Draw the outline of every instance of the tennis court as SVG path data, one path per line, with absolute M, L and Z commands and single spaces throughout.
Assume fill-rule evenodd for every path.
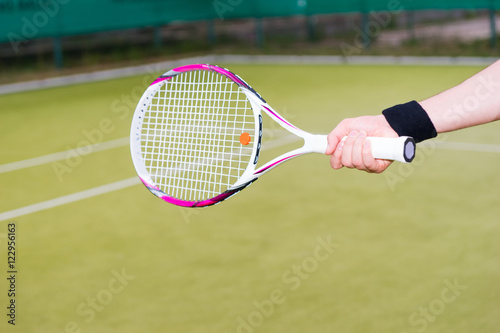
M 240 194 L 219 205 L 203 209 L 187 209 L 169 205 L 151 195 L 135 178 L 127 141 L 132 113 L 146 83 L 155 79 L 150 74 L 0 96 L 0 215 L 1 276 L 7 272 L 8 224 L 16 223 L 16 326 L 8 325 L 9 280 L 0 279 L 1 331 L 26 332 L 490 332 L 496 332 L 500 323 L 500 246 L 499 199 L 500 132 L 496 123 L 444 135 L 437 142 L 420 145 L 413 165 L 394 164 L 382 175 L 371 175 L 351 170 L 331 170 L 327 156 L 314 155 L 298 158 L 269 173 Z M 393 104 L 429 97 L 464 80 L 482 68 L 475 66 L 275 65 L 227 64 L 228 69 L 242 76 L 283 116 L 308 132 L 327 133 L 343 118 L 376 113 Z M 297 143 L 282 138 L 283 132 L 274 125 L 265 134 L 261 164 Z M 16 210 L 18 216 L 1 215 Z

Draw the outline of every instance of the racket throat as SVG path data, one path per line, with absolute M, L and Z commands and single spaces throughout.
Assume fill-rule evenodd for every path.
M 326 151 L 328 146 L 328 142 L 327 135 L 316 135 L 307 133 L 303 137 L 304 141 L 304 145 L 302 148 L 304 151 L 304 153 L 316 153 L 325 154 Z

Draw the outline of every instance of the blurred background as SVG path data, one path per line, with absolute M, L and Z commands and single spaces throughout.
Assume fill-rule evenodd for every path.
M 1 0 L 0 5 L 0 68 L 3 82 L 22 77 L 22 74 L 59 69 L 120 66 L 124 64 L 157 59 L 169 59 L 209 53 L 258 54 L 386 55 L 455 56 L 495 56 L 499 53 L 497 32 L 500 28 L 495 13 L 500 6 L 499 0 L 462 0 L 458 1 L 440 0 L 347 0 L 339 1 L 317 0 L 202 0 L 166 1 L 156 0 L 140 1 L 18 0 Z M 13 70 L 15 75 L 7 76 Z
M 141 185 L 132 165 L 128 143 L 132 114 L 145 88 L 163 72 L 189 62 L 208 62 L 223 66 L 240 75 L 282 115 L 296 126 L 315 133 L 328 133 L 344 118 L 376 113 L 395 104 L 425 99 L 465 80 L 496 60 L 500 53 L 498 15 L 500 0 L 21 0 L 0 0 L 0 332 L 124 333 L 129 332 L 323 332 L 437 332 L 500 332 L 500 190 L 500 133 L 497 122 L 446 134 L 418 145 L 413 164 L 395 163 L 380 176 L 346 169 L 332 171 L 327 156 L 307 155 L 280 166 L 238 195 L 221 204 L 205 209 L 182 208 L 160 201 Z M 297 146 L 279 126 L 265 121 L 261 163 Z M 478 91 L 500 94 L 496 78 L 488 77 Z

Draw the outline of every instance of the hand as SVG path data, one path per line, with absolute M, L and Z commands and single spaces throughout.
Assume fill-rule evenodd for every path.
M 339 123 L 336 127 L 328 136 L 328 147 L 326 151 L 326 155 L 331 155 L 330 162 L 333 169 L 339 169 L 343 167 L 354 168 L 372 173 L 382 173 L 393 161 L 386 160 L 374 159 L 371 153 L 371 143 L 366 138 L 367 136 L 380 137 L 398 137 L 398 135 L 390 126 L 382 114 L 377 116 L 365 116 L 345 119 Z M 346 141 L 341 140 L 347 136 Z

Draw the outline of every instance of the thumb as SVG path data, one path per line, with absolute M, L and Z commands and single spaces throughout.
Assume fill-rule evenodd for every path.
M 328 155 L 332 155 L 337 148 L 338 145 L 342 140 L 345 136 L 347 136 L 350 130 L 352 119 L 344 119 L 330 132 L 327 138 L 328 138 L 328 145 L 325 154 Z
M 338 144 L 341 140 L 343 138 L 339 138 L 333 131 L 327 136 L 328 144 L 325 154 L 328 155 L 332 155 L 336 148 Z

